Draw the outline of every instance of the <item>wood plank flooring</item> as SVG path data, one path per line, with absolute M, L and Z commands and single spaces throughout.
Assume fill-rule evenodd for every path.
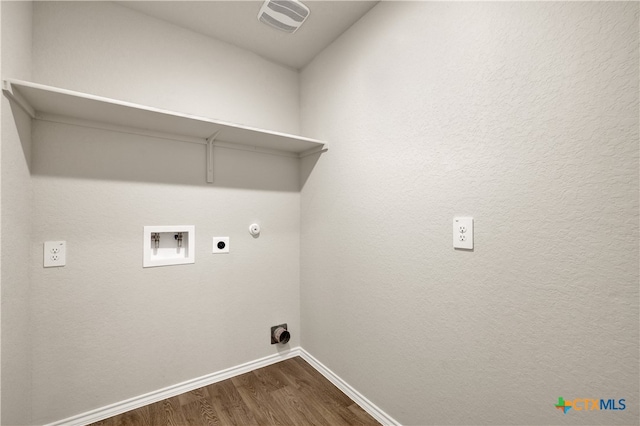
M 90 426 L 141 426 L 236 425 L 379 425 L 379 423 L 307 363 L 298 356 L 272 365 L 125 413 L 93 424 Z

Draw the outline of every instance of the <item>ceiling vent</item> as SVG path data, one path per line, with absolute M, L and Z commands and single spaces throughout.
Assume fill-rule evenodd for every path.
M 296 0 L 266 0 L 258 14 L 258 20 L 276 29 L 290 33 L 293 33 L 302 25 L 309 15 L 310 11 L 307 6 Z

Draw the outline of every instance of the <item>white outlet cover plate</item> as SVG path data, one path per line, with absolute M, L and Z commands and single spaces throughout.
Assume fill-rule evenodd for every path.
M 228 237 L 213 237 L 213 245 L 212 252 L 215 254 L 222 254 L 229 253 L 230 249 L 230 238 Z M 224 247 L 222 248 L 218 248 L 218 243 L 224 243 Z
M 66 241 L 48 241 L 44 243 L 43 264 L 44 268 L 53 267 L 61 267 L 66 265 Z
M 473 248 L 473 217 L 453 217 L 453 248 L 472 250 Z

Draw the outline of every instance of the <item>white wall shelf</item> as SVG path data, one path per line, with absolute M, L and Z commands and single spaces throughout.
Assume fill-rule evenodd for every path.
M 326 142 L 304 137 L 250 127 L 193 115 L 169 111 L 117 100 L 19 80 L 3 80 L 3 91 L 7 97 L 14 101 L 34 119 L 66 123 L 156 137 L 173 140 L 207 145 L 207 182 L 213 182 L 212 155 L 212 146 L 218 146 L 297 157 L 327 151 Z

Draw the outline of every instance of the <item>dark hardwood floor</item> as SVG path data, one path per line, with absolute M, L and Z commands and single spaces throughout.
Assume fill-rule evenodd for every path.
M 92 426 L 159 425 L 181 426 L 188 425 L 379 425 L 379 423 L 301 358 L 297 357 L 226 380 L 92 424 Z

